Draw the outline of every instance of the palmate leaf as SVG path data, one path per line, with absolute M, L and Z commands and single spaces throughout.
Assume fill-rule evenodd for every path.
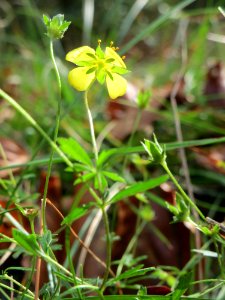
M 62 151 L 71 159 L 79 162 L 85 165 L 92 166 L 92 162 L 86 151 L 84 149 L 75 139 L 71 138 L 58 138 L 58 142 Z
M 134 184 L 119 192 L 108 201 L 108 204 L 111 204 L 119 201 L 127 197 L 133 196 L 137 194 L 138 193 L 142 193 L 148 190 L 156 187 L 168 180 L 168 175 L 164 175 L 162 176 L 142 182 L 138 182 Z

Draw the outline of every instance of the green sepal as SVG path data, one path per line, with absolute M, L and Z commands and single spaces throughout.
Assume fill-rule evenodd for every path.
M 101 69 L 97 72 L 96 77 L 99 83 L 102 84 L 105 82 L 106 73 L 104 69 L 103 68 Z
M 64 21 L 64 15 L 60 14 L 57 15 L 52 18 L 52 19 L 47 16 L 48 15 L 43 15 L 43 21 L 47 29 L 47 33 L 46 33 L 49 38 L 53 40 L 55 39 L 59 39 L 63 38 L 64 34 L 68 28 L 71 23 L 72 22 Z
M 166 158 L 165 145 L 161 146 L 158 142 L 156 137 L 154 133 L 153 136 L 154 142 L 151 141 L 146 139 L 141 143 L 145 150 L 148 154 L 149 156 L 149 160 L 151 164 L 161 164 L 165 162 L 166 160 Z
M 104 52 L 102 50 L 100 45 L 98 45 L 96 49 L 96 54 L 99 58 L 103 59 L 105 56 Z

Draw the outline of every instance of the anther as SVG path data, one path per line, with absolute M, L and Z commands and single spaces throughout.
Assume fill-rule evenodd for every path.
M 119 47 L 117 47 L 116 46 L 115 51 L 118 51 L 119 49 Z
M 126 58 L 125 54 L 123 57 L 122 55 L 122 59 L 125 60 Z

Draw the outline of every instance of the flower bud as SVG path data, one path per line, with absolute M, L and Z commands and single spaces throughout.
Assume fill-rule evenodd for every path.
M 149 159 L 150 163 L 155 164 L 161 164 L 165 162 L 166 160 L 166 158 L 165 147 L 161 147 L 161 146 L 158 142 L 156 137 L 153 133 L 154 142 L 145 139 L 143 144 L 143 141 L 142 144 L 145 150 L 148 154 L 149 155 Z
M 46 26 L 47 30 L 47 33 L 46 33 L 49 38 L 53 40 L 55 39 L 59 39 L 63 38 L 64 34 L 68 28 L 71 22 L 64 21 L 64 15 L 60 14 L 57 15 L 52 18 L 52 19 L 47 16 L 48 15 L 43 15 L 43 21 Z

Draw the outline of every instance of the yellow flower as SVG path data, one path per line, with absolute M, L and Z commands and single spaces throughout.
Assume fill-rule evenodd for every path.
M 116 52 L 117 48 L 113 47 L 111 42 L 110 47 L 106 47 L 105 51 L 103 52 L 100 45 L 100 39 L 99 44 L 96 50 L 88 46 L 83 46 L 75 49 L 69 52 L 66 56 L 66 60 L 72 62 L 78 66 L 71 71 L 70 70 L 68 77 L 69 82 L 73 87 L 79 91 L 84 91 L 88 90 L 91 85 L 96 79 L 102 85 L 105 81 L 109 94 L 110 98 L 114 99 L 125 94 L 127 87 L 127 82 L 121 75 L 128 73 L 126 66 L 123 60 Z

